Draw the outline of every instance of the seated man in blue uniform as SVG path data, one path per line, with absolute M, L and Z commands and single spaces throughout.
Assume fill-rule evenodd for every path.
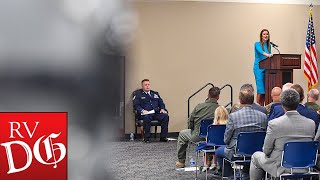
M 145 137 L 144 141 L 147 143 L 151 142 L 150 141 L 150 135 L 151 121 L 155 119 L 160 121 L 161 123 L 161 128 L 160 141 L 163 142 L 167 142 L 168 125 L 169 119 L 168 113 L 166 110 L 165 105 L 163 101 L 158 92 L 151 90 L 150 89 L 150 82 L 148 79 L 144 79 L 141 83 L 142 89 L 138 90 L 133 99 L 134 108 L 137 112 L 140 117 L 140 119 L 143 119 L 143 124 L 145 133 Z

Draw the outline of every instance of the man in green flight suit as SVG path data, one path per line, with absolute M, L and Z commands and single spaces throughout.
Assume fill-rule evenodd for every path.
M 209 118 L 213 118 L 214 117 L 214 113 L 216 108 L 219 107 L 218 101 L 220 93 L 220 89 L 217 87 L 213 87 L 209 90 L 208 95 L 208 99 L 203 103 L 198 104 L 193 110 L 188 120 L 188 129 L 187 129 L 180 131 L 177 142 L 178 160 L 178 162 L 176 162 L 176 166 L 179 167 L 185 167 L 186 151 L 188 144 L 189 141 L 195 142 L 199 142 L 201 140 L 199 136 L 200 125 L 202 120 Z

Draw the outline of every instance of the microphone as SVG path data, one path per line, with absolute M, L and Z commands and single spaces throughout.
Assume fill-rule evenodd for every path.
M 269 43 L 274 47 L 278 47 L 278 45 L 277 45 L 272 42 Z
M 280 55 L 280 52 L 278 48 L 277 49 L 278 45 L 277 45 L 272 42 L 269 43 L 271 44 L 273 48 L 275 48 L 278 52 Z

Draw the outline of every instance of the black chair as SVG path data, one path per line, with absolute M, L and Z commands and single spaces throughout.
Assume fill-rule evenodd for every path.
M 137 136 L 137 129 L 140 128 L 140 132 L 141 132 L 142 139 L 144 139 L 144 132 L 143 123 L 143 119 L 138 118 L 140 117 L 137 111 L 133 108 L 135 116 L 135 133 Z M 161 126 L 161 123 L 159 122 L 160 121 L 155 119 L 151 121 L 151 126 L 154 126 L 155 128 L 154 134 L 154 138 L 156 138 L 157 130 L 157 126 Z M 137 92 L 141 91 L 141 89 L 137 89 L 139 90 L 135 90 L 132 94 L 132 98 L 134 97 Z

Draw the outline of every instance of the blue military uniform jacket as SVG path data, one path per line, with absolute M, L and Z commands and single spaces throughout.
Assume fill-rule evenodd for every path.
M 155 110 L 156 113 L 159 113 L 161 109 L 165 109 L 165 105 L 163 101 L 158 92 L 150 90 L 150 95 L 145 92 L 141 89 L 136 91 L 135 92 L 133 95 L 133 102 L 134 108 L 140 115 L 143 109 L 148 111 Z
M 308 108 L 301 104 L 299 104 L 297 108 L 298 113 L 303 116 L 307 118 L 311 119 L 315 122 L 316 126 L 316 130 L 317 130 L 320 120 L 320 116 L 314 111 Z M 270 121 L 281 116 L 285 114 L 285 113 L 281 105 L 281 103 L 276 103 L 272 105 L 271 108 L 270 114 L 268 118 L 268 121 Z

